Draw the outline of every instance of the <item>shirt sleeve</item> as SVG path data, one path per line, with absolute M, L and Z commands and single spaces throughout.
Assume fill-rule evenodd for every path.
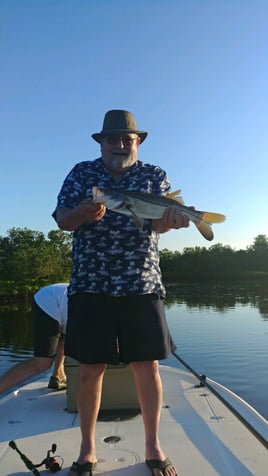
M 153 193 L 157 195 L 165 195 L 171 191 L 171 188 L 169 179 L 165 171 L 159 167 L 156 167 L 155 170 L 153 184 Z
M 67 176 L 64 181 L 60 191 L 57 198 L 57 204 L 52 216 L 55 220 L 57 210 L 61 208 L 75 208 L 86 196 L 86 188 L 84 184 L 83 173 L 83 164 L 76 164 Z

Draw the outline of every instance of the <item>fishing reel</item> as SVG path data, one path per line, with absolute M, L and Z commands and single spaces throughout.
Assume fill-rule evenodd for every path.
M 54 473 L 59 472 L 62 466 L 63 460 L 60 456 L 51 456 L 51 453 L 55 453 L 57 447 L 55 443 L 53 443 L 51 449 L 47 451 L 47 455 L 42 462 L 37 465 L 36 466 L 36 467 L 40 467 L 41 465 L 45 465 L 45 468 L 49 470 L 50 472 Z M 61 464 L 60 465 L 56 458 L 60 458 L 61 462 Z
M 57 446 L 55 443 L 53 443 L 51 449 L 47 451 L 47 455 L 40 463 L 36 464 L 31 461 L 27 456 L 21 453 L 16 444 L 13 440 L 9 442 L 9 446 L 13 449 L 18 453 L 28 469 L 36 476 L 41 476 L 37 468 L 38 468 L 44 464 L 46 469 L 53 473 L 60 471 L 63 465 L 63 458 L 57 455 L 55 456 L 51 455 L 51 453 L 55 453 Z

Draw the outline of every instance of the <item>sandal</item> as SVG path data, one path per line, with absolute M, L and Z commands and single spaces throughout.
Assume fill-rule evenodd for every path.
M 152 475 L 153 476 L 155 476 L 154 469 L 158 469 L 162 471 L 163 476 L 166 476 L 166 469 L 170 466 L 174 466 L 169 459 L 169 458 L 164 459 L 166 460 L 151 459 L 153 460 L 146 460 L 146 465 L 151 469 Z M 177 476 L 177 472 L 176 475 Z
M 92 472 L 95 467 L 96 467 L 96 463 L 89 462 L 83 463 L 85 464 L 80 464 L 76 462 L 73 462 L 73 463 L 68 474 L 68 476 L 77 476 L 75 475 L 82 476 L 92 476 L 93 474 Z
M 48 388 L 58 390 L 62 390 L 67 388 L 67 377 L 59 378 L 55 376 L 51 376 L 48 384 Z

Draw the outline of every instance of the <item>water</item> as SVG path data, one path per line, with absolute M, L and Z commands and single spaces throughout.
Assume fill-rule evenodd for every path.
M 206 375 L 211 378 L 226 386 L 239 395 L 258 410 L 268 420 L 268 286 L 256 284 L 244 286 L 236 284 L 223 285 L 211 284 L 178 286 L 171 284 L 167 285 L 166 313 L 170 329 L 177 346 L 177 354 L 197 372 Z M 32 355 L 32 322 L 30 308 L 26 306 L 0 306 L 0 354 L 1 358 L 0 375 L 15 362 L 22 360 Z M 174 356 L 161 363 L 177 367 L 181 366 Z
M 174 340 L 178 348 L 176 353 L 196 371 L 200 374 L 204 374 L 226 386 L 239 395 L 258 410 L 268 420 L 268 287 L 258 286 L 249 287 L 204 285 L 202 286 L 190 287 L 171 287 L 171 299 L 167 301 L 166 312 L 169 325 Z M 172 359 L 168 359 L 167 364 L 175 366 L 179 365 Z

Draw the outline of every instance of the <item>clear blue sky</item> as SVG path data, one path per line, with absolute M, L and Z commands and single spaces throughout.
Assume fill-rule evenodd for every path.
M 268 234 L 268 120 L 268 0 L 9 0 L 0 0 L 2 25 L 1 30 L 1 236 L 13 227 L 25 227 L 46 233 L 57 226 L 51 217 L 63 179 L 75 163 L 99 157 L 99 146 L 91 137 L 91 133 L 100 132 L 105 112 L 110 109 L 127 109 L 134 113 L 139 128 L 150 131 L 148 137 L 139 150 L 139 159 L 159 165 L 167 171 L 174 190 L 181 189 L 185 203 L 199 209 L 224 213 L 227 217 L 226 223 L 214 225 L 214 242 L 205 241 L 192 224 L 189 229 L 170 232 L 161 236 L 160 247 L 183 251 L 183 247 L 208 246 L 219 243 L 238 249 L 251 245 L 258 234 Z

